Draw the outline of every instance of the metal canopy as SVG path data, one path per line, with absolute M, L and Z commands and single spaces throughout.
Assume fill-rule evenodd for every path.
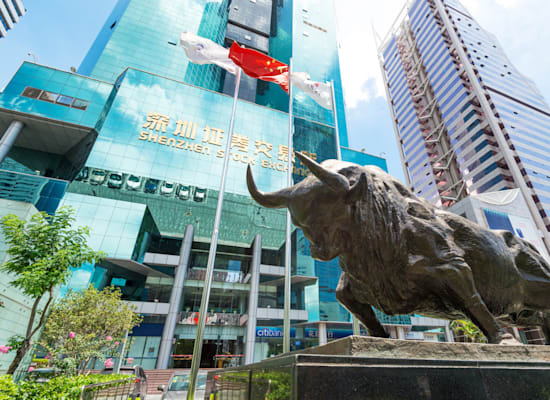
M 153 268 L 130 259 L 110 258 L 106 258 L 105 260 L 115 265 L 125 269 L 142 275 L 154 277 L 167 278 L 173 278 L 168 275 L 158 271 Z
M 76 145 L 93 132 L 95 133 L 93 128 L 78 125 L 15 111 L 3 108 L 0 108 L 0 137 L 3 135 L 12 121 L 17 120 L 23 122 L 25 126 L 15 142 L 15 146 L 28 149 L 60 155 L 66 155 Z

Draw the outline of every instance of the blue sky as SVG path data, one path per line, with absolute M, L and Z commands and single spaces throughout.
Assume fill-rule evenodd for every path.
M 65 70 L 69 70 L 71 66 L 78 67 L 80 63 L 115 4 L 117 0 L 95 0 L 91 1 L 77 0 L 23 0 L 27 12 L 9 33 L 6 38 L 0 39 L 0 90 L 6 85 L 24 60 L 33 61 L 33 57 L 28 55 L 29 51 L 35 55 L 38 63 Z
M 371 27 L 382 37 L 386 34 L 404 4 L 405 0 L 335 0 L 339 34 L 341 63 L 347 111 L 351 147 L 387 158 L 390 173 L 400 179 L 404 179 L 377 58 L 375 42 Z M 4 87 L 24 60 L 34 60 L 29 52 L 36 56 L 38 63 L 65 70 L 78 66 L 117 0 L 23 0 L 28 12 L 8 35 L 5 39 L 0 39 L 0 89 Z M 550 36 L 547 19 L 550 14 L 550 3 L 546 0 L 461 0 L 485 29 L 495 34 L 510 59 L 520 71 L 535 82 L 546 99 L 550 100 L 550 54 L 547 50 Z

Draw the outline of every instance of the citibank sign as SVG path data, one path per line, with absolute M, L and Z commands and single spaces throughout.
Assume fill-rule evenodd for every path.
M 256 337 L 278 338 L 282 338 L 283 336 L 283 330 L 282 328 L 274 327 L 256 327 Z M 295 337 L 295 328 L 291 328 L 290 333 L 290 337 Z

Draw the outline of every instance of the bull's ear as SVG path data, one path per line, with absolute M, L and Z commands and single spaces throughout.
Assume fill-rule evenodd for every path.
M 368 187 L 367 175 L 363 172 L 358 179 L 351 187 L 346 198 L 348 203 L 352 203 L 360 199 L 365 197 Z

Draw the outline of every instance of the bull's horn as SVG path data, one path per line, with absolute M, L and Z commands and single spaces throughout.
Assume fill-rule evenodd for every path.
M 290 198 L 291 188 L 283 189 L 275 192 L 269 193 L 265 193 L 259 190 L 255 184 L 251 169 L 249 164 L 247 171 L 247 185 L 249 192 L 254 200 L 264 207 L 269 208 L 282 208 L 287 207 Z
M 347 193 L 350 189 L 350 185 L 348 179 L 344 176 L 338 173 L 326 169 L 319 164 L 302 153 L 296 152 L 296 155 L 305 166 L 309 168 L 312 173 L 324 183 L 330 187 L 334 191 Z

